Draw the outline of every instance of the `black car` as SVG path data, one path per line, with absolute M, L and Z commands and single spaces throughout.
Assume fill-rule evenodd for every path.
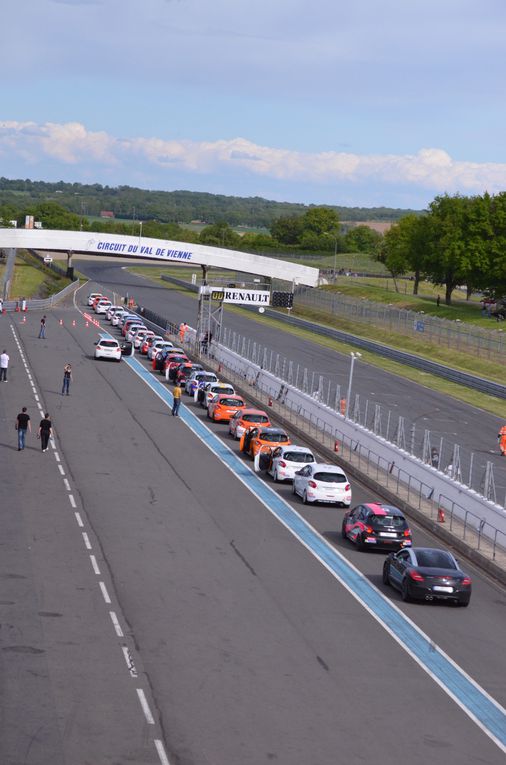
M 411 600 L 419 600 L 432 601 L 436 599 L 451 601 L 461 606 L 468 606 L 471 595 L 471 578 L 461 570 L 457 561 L 451 553 L 440 549 L 415 547 L 401 550 L 396 553 L 392 553 L 386 558 L 383 569 L 383 582 L 400 590 L 403 600 L 407 602 Z
M 349 511 L 344 515 L 342 523 L 342 538 L 351 540 L 360 551 L 369 548 L 395 550 L 406 547 L 411 546 L 412 540 L 410 528 L 402 512 L 397 507 L 377 502 L 372 502 L 359 505 Z

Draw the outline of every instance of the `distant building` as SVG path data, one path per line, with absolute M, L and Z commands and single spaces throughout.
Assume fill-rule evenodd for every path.
M 111 219 L 115 218 L 115 213 L 112 211 L 111 211 L 104 210 L 100 212 L 100 217 L 103 218 L 107 218 Z

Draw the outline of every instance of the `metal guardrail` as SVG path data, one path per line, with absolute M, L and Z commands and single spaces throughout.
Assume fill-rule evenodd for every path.
M 281 322 L 307 330 L 319 335 L 331 338 L 384 357 L 429 373 L 483 393 L 506 399 L 506 386 L 424 358 L 419 356 L 402 351 L 380 343 L 362 338 L 350 333 L 329 327 L 294 316 L 289 316 L 277 310 L 266 308 L 264 314 Z M 193 292 L 198 292 L 198 286 L 177 278 L 163 275 L 162 279 L 183 287 Z M 245 310 L 256 312 L 255 307 L 243 306 Z
M 79 280 L 77 280 L 72 282 L 59 292 L 54 294 L 47 298 L 43 299 L 26 299 L 26 310 L 44 310 L 52 307 L 74 291 L 79 287 Z M 3 308 L 4 310 L 13 312 L 22 310 L 22 300 L 9 300 L 3 302 Z

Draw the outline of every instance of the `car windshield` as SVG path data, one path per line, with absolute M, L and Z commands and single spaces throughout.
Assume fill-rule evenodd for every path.
M 244 414 L 242 418 L 245 422 L 265 423 L 269 421 L 269 419 L 266 415 L 258 414 Z
M 228 406 L 236 406 L 240 407 L 245 405 L 243 401 L 239 399 L 229 398 L 221 398 L 218 403 L 221 405 Z
M 261 434 L 261 439 L 273 443 L 277 443 L 287 441 L 288 437 L 284 433 L 280 432 L 278 433 L 274 432 L 272 433 L 265 433 Z
M 372 515 L 367 519 L 370 523 L 377 527 L 393 527 L 401 529 L 407 528 L 407 523 L 405 519 L 401 516 L 393 515 Z
M 445 551 L 427 549 L 425 550 L 416 550 L 417 565 L 421 567 L 436 568 L 456 569 L 454 561 Z
M 347 482 L 346 476 L 342 473 L 332 472 L 325 472 L 321 471 L 314 474 L 314 480 L 319 481 L 326 483 L 343 483 Z
M 287 461 L 297 463 L 309 463 L 314 462 L 314 457 L 311 453 L 307 452 L 285 452 L 282 458 Z

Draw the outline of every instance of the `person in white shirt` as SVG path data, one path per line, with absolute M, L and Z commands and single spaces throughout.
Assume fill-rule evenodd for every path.
M 7 373 L 9 362 L 9 356 L 4 348 L 4 350 L 0 356 L 0 381 L 7 381 Z

